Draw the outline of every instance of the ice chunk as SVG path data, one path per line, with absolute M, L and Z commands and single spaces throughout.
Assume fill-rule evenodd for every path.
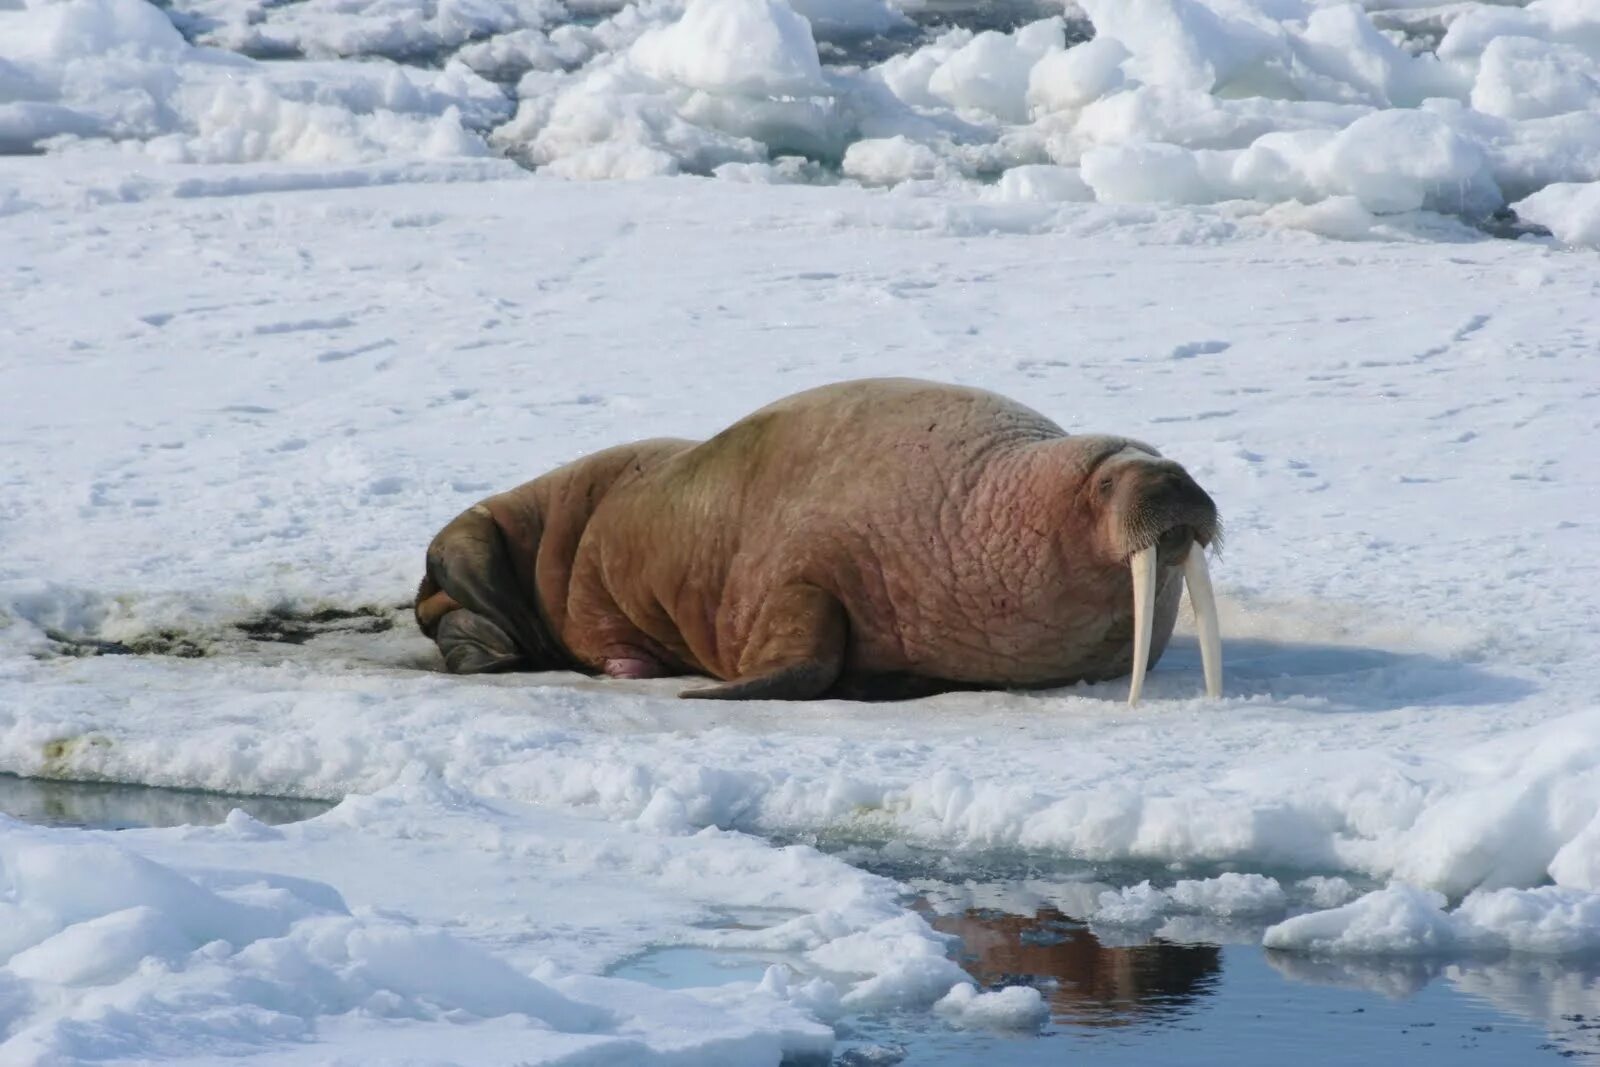
M 950 163 L 927 145 L 914 142 L 901 134 L 890 138 L 860 140 L 850 145 L 843 158 L 842 169 L 845 175 L 869 185 L 891 185 L 910 180 L 947 177 L 956 173 Z
M 1201 0 L 1080 0 L 1080 5 L 1096 27 L 1097 36 L 1115 40 L 1132 54 L 1124 69 L 1145 83 L 1206 91 L 1217 90 L 1272 61 L 1283 61 L 1287 55 L 1286 38 L 1273 21 L 1238 4 L 1225 15 Z
M 1292 917 L 1266 930 L 1262 943 L 1269 948 L 1317 954 L 1392 955 L 1433 955 L 1454 951 L 1461 945 L 1456 924 L 1444 913 L 1445 897 L 1435 891 L 1399 885 L 1371 893 L 1341 907 Z
M 690 0 L 680 21 L 643 35 L 631 48 L 629 57 L 639 70 L 658 79 L 709 92 L 759 96 L 827 95 L 810 24 L 783 0 Z
M 1008 168 L 995 186 L 986 192 L 986 198 L 1004 202 L 1033 202 L 1092 201 L 1095 193 L 1083 179 L 1078 168 L 1043 164 L 1032 164 Z
M 1060 51 L 1053 51 L 1040 58 L 1029 73 L 1027 100 L 1037 114 L 1077 109 L 1120 88 L 1125 79 L 1121 67 L 1130 54 L 1121 43 L 1110 37 L 1099 37 Z
M 1600 57 L 1600 9 L 1590 0 L 1534 0 L 1523 7 L 1477 4 L 1463 11 L 1451 21 L 1437 51 L 1441 58 L 1457 61 L 1470 61 L 1482 55 L 1496 38 L 1521 37 L 1572 45 L 1595 57 Z
M 1214 184 L 1203 176 L 1195 153 L 1176 145 L 1148 143 L 1091 149 L 1084 154 L 1081 164 L 1082 178 L 1094 190 L 1097 200 L 1108 203 L 1208 203 L 1225 197 Z
M 1058 17 L 1032 23 L 1010 34 L 987 31 L 979 34 L 952 54 L 930 74 L 927 92 L 956 108 L 985 112 L 1004 122 L 1021 123 L 1028 118 L 1027 97 L 1032 67 L 1046 56 L 1064 50 L 1063 21 Z
M 1584 183 L 1558 183 L 1549 185 L 1538 192 L 1512 205 L 1519 216 L 1549 228 L 1558 239 L 1570 244 L 1600 248 L 1600 181 Z M 1577 871 L 1582 853 L 1574 850 L 1564 861 L 1567 869 Z M 1593 881 L 1593 875 L 1583 875 L 1586 880 Z M 1590 834 L 1587 839 L 1594 840 L 1596 835 Z
M 1349 902 L 1357 894 L 1348 880 L 1342 877 L 1317 875 L 1303 879 L 1295 884 L 1297 889 L 1310 894 L 1310 902 L 1316 909 L 1326 909 L 1340 906 Z
M 257 55 L 330 57 L 377 56 L 409 61 L 432 60 L 465 44 L 495 35 L 543 29 L 566 13 L 559 0 L 415 0 L 399 4 L 393 0 L 310 0 L 289 4 L 227 0 L 175 0 L 176 17 L 194 27 L 201 42 Z
M 1168 892 L 1171 901 L 1178 909 L 1223 917 L 1231 917 L 1282 913 L 1286 900 L 1282 887 L 1275 879 L 1258 874 L 1227 872 L 1211 879 L 1178 881 Z
M 1434 56 L 1411 56 L 1378 30 L 1368 15 L 1356 4 L 1337 4 L 1312 11 L 1303 32 L 1291 34 L 1293 53 L 1305 71 L 1297 80 L 1309 96 L 1373 104 L 1382 107 L 1414 107 L 1430 96 L 1461 96 L 1466 88 L 1456 69 L 1440 63 Z
M 1028 986 L 1010 986 L 994 992 L 980 992 L 970 983 L 964 982 L 954 987 L 934 1005 L 934 1011 L 955 1026 L 968 1029 L 1031 1030 L 1041 1025 L 1048 1019 L 1048 1011 L 1038 990 Z
M 932 77 L 941 66 L 973 40 L 974 34 L 970 30 L 955 28 L 944 33 L 930 43 L 912 52 L 891 57 L 872 69 L 868 75 L 883 84 L 904 103 L 933 108 L 946 104 L 929 90 L 929 84 Z
M 1571 112 L 1600 110 L 1600 61 L 1575 47 L 1523 37 L 1499 37 L 1489 43 L 1482 55 L 1471 93 L 1472 106 L 1483 113 L 1513 119 L 1539 118 Z
M 1181 879 L 1165 890 L 1155 888 L 1148 880 L 1121 889 L 1102 892 L 1091 918 L 1097 923 L 1126 926 L 1148 925 L 1175 913 L 1227 918 L 1279 914 L 1286 907 L 1286 896 L 1278 880 L 1260 874 L 1227 872 L 1211 879 Z
M 1339 907 L 1293 917 L 1268 929 L 1263 940 L 1266 947 L 1312 954 L 1388 956 L 1413 956 L 1513 952 L 1554 956 L 1581 955 L 1600 947 L 1600 893 L 1560 886 L 1482 890 L 1469 894 L 1454 911 L 1447 910 L 1445 896 L 1433 891 L 1396 883 Z
M 1468 937 L 1485 944 L 1502 944 L 1512 951 L 1543 955 L 1565 956 L 1589 953 L 1600 947 L 1600 893 L 1560 886 L 1543 886 L 1530 889 L 1507 888 L 1468 894 L 1455 914 L 1455 918 L 1470 933 Z
M 1422 111 L 1388 110 L 1358 119 L 1328 142 L 1314 164 L 1314 175 L 1329 193 L 1351 195 L 1370 211 L 1381 213 L 1403 212 L 1429 206 L 1449 211 L 1498 207 L 1499 193 L 1490 176 L 1482 150 L 1438 116 Z
M 1136 926 L 1154 923 L 1171 909 L 1172 901 L 1166 893 L 1153 887 L 1147 879 L 1136 885 L 1103 892 L 1099 897 L 1098 906 L 1092 917 L 1095 922 L 1111 925 Z
M 792 8 L 810 23 L 814 32 L 835 36 L 853 36 L 881 34 L 910 26 L 912 21 L 897 7 L 884 0 L 791 0 Z

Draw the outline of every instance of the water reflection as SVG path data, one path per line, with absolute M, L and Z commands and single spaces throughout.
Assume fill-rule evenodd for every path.
M 1402 957 L 1366 957 L 1330 958 L 1306 956 L 1274 950 L 1265 950 L 1265 958 L 1272 969 L 1287 979 L 1304 984 L 1359 990 L 1398 1000 L 1414 996 L 1441 975 L 1446 964 L 1437 959 Z
M 1276 972 L 1295 982 L 1375 993 L 1393 1001 L 1411 999 L 1437 980 L 1484 1007 L 1485 1030 L 1496 1015 L 1520 1018 L 1543 1028 L 1554 1050 L 1567 1059 L 1600 1060 L 1600 960 L 1561 960 L 1532 957 L 1456 961 L 1396 958 L 1378 959 L 1319 959 L 1268 951 L 1265 957 Z
M 108 783 L 69 782 L 27 778 L 0 772 L 0 813 L 28 822 L 42 825 L 110 829 L 188 825 L 214 825 L 222 822 L 235 807 L 266 823 L 277 824 L 299 821 L 323 813 L 333 805 L 324 801 L 235 795 Z
M 1529 960 L 1450 964 L 1444 970 L 1445 978 L 1460 992 L 1504 1013 L 1519 1016 L 1542 1026 L 1563 1058 L 1600 1062 L 1600 962 L 1592 959 L 1579 962 L 1548 960 Z
M 931 918 L 934 928 L 962 938 L 958 960 L 982 985 L 993 986 L 1023 982 L 1039 985 L 1056 1021 L 1089 1026 L 1123 1026 L 1148 1023 L 1162 1016 L 1185 1013 L 1196 1001 L 1214 991 L 1221 968 L 1221 949 L 1212 945 L 1184 945 L 1153 939 L 1131 946 L 1110 946 L 1056 908 L 1042 907 L 1029 917 L 976 908 Z
M 1434 1037 L 1406 1054 L 1416 1063 L 1482 1062 L 1507 1049 L 1521 1049 L 1545 1063 L 1566 1060 L 1600 1064 L 1600 958 L 1575 961 L 1520 957 L 1480 960 L 1408 958 L 1317 958 L 1259 949 L 1259 936 L 1238 940 L 1230 957 L 1218 944 L 1178 942 L 1155 937 L 1113 945 L 1062 910 L 1045 903 L 1005 907 L 968 906 L 937 914 L 937 893 L 918 904 L 936 929 L 962 938 L 954 956 L 982 987 L 1028 984 L 1040 989 L 1063 1036 L 1120 1028 L 1138 1033 L 1140 1043 L 1156 1041 L 1158 1032 L 1178 1030 L 1195 1039 L 1218 1028 L 1235 1028 L 1253 1049 L 1244 1062 L 1269 1062 L 1268 1045 L 1319 1030 L 1379 1049 L 1425 1031 Z M 1300 1015 L 1300 1030 L 1278 1026 L 1284 1012 Z M 1215 1022 L 1202 1024 L 1194 1016 L 1201 1005 Z

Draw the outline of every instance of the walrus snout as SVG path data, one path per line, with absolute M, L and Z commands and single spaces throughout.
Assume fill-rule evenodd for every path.
M 1220 542 L 1221 526 L 1216 506 L 1211 498 L 1181 466 L 1168 460 L 1143 464 L 1133 494 L 1133 506 L 1127 509 L 1125 542 L 1130 556 L 1146 547 L 1157 546 L 1161 565 L 1182 564 L 1189 545 L 1197 542 L 1203 549 Z

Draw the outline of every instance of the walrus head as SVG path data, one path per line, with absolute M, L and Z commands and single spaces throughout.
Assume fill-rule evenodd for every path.
M 1102 541 L 1117 563 L 1130 567 L 1133 589 L 1134 645 L 1129 704 L 1138 703 L 1149 662 L 1158 569 L 1181 566 L 1195 614 L 1208 697 L 1219 697 L 1221 690 L 1221 644 L 1215 603 L 1204 551 L 1221 543 L 1221 523 L 1214 502 L 1183 467 L 1143 443 L 1111 439 L 1090 472 L 1090 487 L 1100 513 Z

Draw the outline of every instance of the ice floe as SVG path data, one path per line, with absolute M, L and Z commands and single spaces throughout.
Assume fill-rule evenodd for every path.
M 258 4 L 221 0 L 164 13 L 143 0 L 39 0 L 0 16 L 0 148 L 65 148 L 113 140 L 167 160 L 197 162 L 345 162 L 392 158 L 452 159 L 496 151 L 568 178 L 629 178 L 686 173 L 742 179 L 791 157 L 812 162 L 804 180 L 853 180 L 869 186 L 907 185 L 940 198 L 1185 205 L 1239 204 L 1277 226 L 1342 238 L 1369 237 L 1388 218 L 1426 210 L 1488 225 L 1508 205 L 1568 243 L 1593 243 L 1585 213 L 1527 199 L 1546 187 L 1600 182 L 1600 32 L 1592 8 L 1577 0 L 1536 0 L 1518 8 L 1466 2 L 1434 10 L 1437 38 L 1423 33 L 1417 14 L 1315 0 L 1091 0 L 1070 33 L 1059 15 L 1004 31 L 951 29 L 877 63 L 825 66 L 818 40 L 906 31 L 908 15 L 881 0 L 638 0 L 589 19 L 555 0 Z M 1085 187 L 1039 184 L 1044 165 L 1075 170 Z M 293 57 L 265 64 L 249 56 Z

